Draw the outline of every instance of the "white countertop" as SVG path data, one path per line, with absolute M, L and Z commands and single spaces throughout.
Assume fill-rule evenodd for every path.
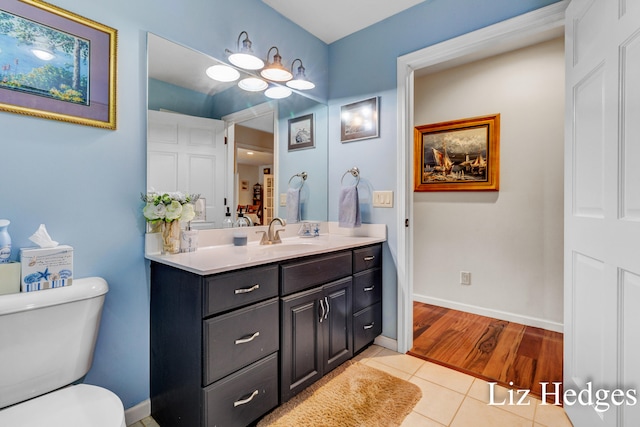
M 257 240 L 251 241 L 245 246 L 235 246 L 231 244 L 226 244 L 200 247 L 194 252 L 169 255 L 162 255 L 158 253 L 146 253 L 146 259 L 175 267 L 201 275 L 206 275 L 218 273 L 306 256 L 326 253 L 363 246 L 386 241 L 386 228 L 384 234 L 376 230 L 368 235 L 346 235 L 339 232 L 322 234 L 318 237 L 307 238 L 297 237 L 287 237 L 282 239 L 282 243 L 270 245 L 260 245 Z

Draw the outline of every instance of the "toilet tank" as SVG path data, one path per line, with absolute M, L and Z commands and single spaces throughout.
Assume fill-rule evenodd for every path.
M 98 333 L 104 299 L 108 289 L 107 281 L 98 277 L 74 279 L 72 286 L 31 292 L 5 295 L 0 296 L 0 408 L 38 396 L 72 383 L 85 375 L 91 367 L 94 349 Z

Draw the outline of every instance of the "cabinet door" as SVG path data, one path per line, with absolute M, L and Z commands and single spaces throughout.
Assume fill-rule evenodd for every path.
M 323 335 L 323 375 L 348 360 L 353 356 L 352 340 L 352 280 L 349 276 L 348 278 L 323 286 L 323 299 L 320 303 L 321 326 L 321 331 Z
M 281 403 L 285 402 L 322 376 L 321 339 L 319 316 L 319 301 L 324 297 L 321 287 L 287 297 L 281 298 L 281 319 L 282 323 L 281 336 Z

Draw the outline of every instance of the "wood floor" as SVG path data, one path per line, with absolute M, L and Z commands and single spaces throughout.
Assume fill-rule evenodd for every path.
M 414 347 L 409 351 L 411 355 L 443 365 L 489 381 L 494 381 L 506 387 L 531 390 L 531 394 L 541 397 L 541 382 L 562 382 L 563 364 L 563 334 L 519 324 L 421 303 L 415 301 L 413 305 L 414 331 Z

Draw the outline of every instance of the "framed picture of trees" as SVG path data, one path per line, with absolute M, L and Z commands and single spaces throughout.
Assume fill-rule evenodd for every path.
M 109 129 L 116 129 L 116 65 L 117 31 L 111 28 L 39 0 L 4 0 L 0 5 L 0 110 L 32 116 Z

